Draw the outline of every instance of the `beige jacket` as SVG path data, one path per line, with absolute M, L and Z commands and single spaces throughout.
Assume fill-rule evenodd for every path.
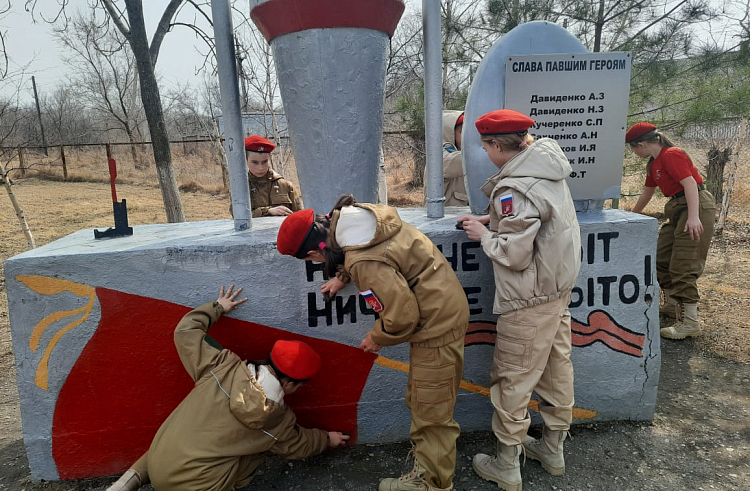
M 462 155 L 461 150 L 457 148 L 455 138 L 455 124 L 462 112 L 463 111 L 443 111 L 442 129 L 443 139 L 444 186 L 445 202 L 446 206 L 468 206 L 468 197 L 465 185 Z
M 581 261 L 580 231 L 571 194 L 565 180 L 572 170 L 567 158 L 555 140 L 542 138 L 512 159 L 482 186 L 482 190 L 490 199 L 490 228 L 492 232 L 485 235 L 481 242 L 484 251 L 493 262 L 496 290 L 493 311 L 498 314 L 548 302 L 568 294 L 575 284 Z
M 337 242 L 345 252 L 345 269 L 360 291 L 371 290 L 383 307 L 370 333 L 373 341 L 384 346 L 395 345 L 404 342 L 421 343 L 425 346 L 439 347 L 463 337 L 468 326 L 469 316 L 468 303 L 463 289 L 449 263 L 435 245 L 423 233 L 400 219 L 396 209 L 385 205 L 357 204 L 334 213 L 331 229 Z
M 266 452 L 282 455 L 290 459 L 302 459 L 322 452 L 327 446 L 327 432 L 317 429 L 306 429 L 297 425 L 293 411 L 283 403 L 283 397 L 277 403 L 269 397 L 244 361 L 229 350 L 217 350 L 204 340 L 206 332 L 222 315 L 224 309 L 216 302 L 205 304 L 187 314 L 179 323 L 174 334 L 176 348 L 184 367 L 195 382 L 195 386 L 157 431 L 149 450 L 147 463 L 150 477 L 155 488 L 161 491 L 210 491 L 231 490 L 238 479 L 240 468 L 251 468 L 254 460 L 259 464 Z
M 257 178 L 248 172 L 248 177 L 251 199 L 252 217 L 268 216 L 268 211 L 270 208 L 282 205 L 287 207 L 293 212 L 303 209 L 302 199 L 296 191 L 293 184 L 274 171 L 269 169 L 268 173 L 262 178 Z

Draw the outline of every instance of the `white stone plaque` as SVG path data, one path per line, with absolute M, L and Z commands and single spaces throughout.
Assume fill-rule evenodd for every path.
M 556 139 L 568 158 L 573 169 L 568 182 L 574 200 L 620 198 L 624 141 L 628 106 L 631 64 L 630 52 L 607 53 L 583 53 L 513 56 L 506 58 L 505 107 L 527 114 L 537 122 L 529 131 L 537 138 L 546 137 Z

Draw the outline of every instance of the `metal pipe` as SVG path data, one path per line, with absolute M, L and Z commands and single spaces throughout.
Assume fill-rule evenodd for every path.
M 441 38 L 441 22 L 440 1 L 432 0 L 423 0 L 422 4 L 423 16 L 423 41 L 425 56 L 424 78 L 425 82 L 425 137 L 427 185 L 427 216 L 431 218 L 439 218 L 444 216 L 444 202 L 442 152 L 442 67 Z
M 252 225 L 251 220 L 250 196 L 245 154 L 241 112 L 241 108 L 231 13 L 230 0 L 213 0 L 211 4 L 216 50 L 224 126 L 224 148 L 228 166 L 232 208 L 234 217 L 234 226 L 236 231 L 246 230 Z

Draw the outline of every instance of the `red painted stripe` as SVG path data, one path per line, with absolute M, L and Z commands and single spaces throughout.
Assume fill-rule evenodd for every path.
M 281 35 L 311 29 L 345 27 L 366 28 L 384 32 L 392 36 L 404 10 L 404 3 L 400 0 L 272 0 L 257 6 L 251 10 L 251 18 L 268 42 Z
M 632 345 L 639 347 L 643 346 L 645 338 L 643 334 L 633 332 L 624 328 L 616 323 L 605 313 L 601 311 L 595 311 L 590 314 L 588 319 L 589 323 L 588 325 L 580 323 L 574 319 L 572 323 L 572 330 L 577 333 L 587 335 L 595 333 L 598 330 L 603 330 L 615 336 Z
M 572 346 L 585 347 L 590 345 L 597 341 L 601 342 L 611 349 L 615 351 L 637 357 L 642 357 L 642 349 L 634 347 L 618 338 L 604 331 L 599 330 L 591 334 L 586 335 L 582 335 L 575 332 L 572 333 Z
M 467 333 L 468 334 L 475 332 L 487 332 L 496 333 L 496 323 L 488 321 L 473 321 L 475 322 L 470 322 L 468 326 Z
M 483 344 L 494 345 L 498 336 L 494 333 L 481 333 L 478 332 L 465 335 L 465 346 L 469 346 L 477 344 Z

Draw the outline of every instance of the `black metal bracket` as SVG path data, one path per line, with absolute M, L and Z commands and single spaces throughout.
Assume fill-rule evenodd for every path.
M 133 228 L 128 225 L 128 221 L 126 199 L 124 199 L 120 202 L 113 202 L 113 206 L 115 226 L 104 231 L 94 230 L 95 239 L 120 237 L 133 235 Z

